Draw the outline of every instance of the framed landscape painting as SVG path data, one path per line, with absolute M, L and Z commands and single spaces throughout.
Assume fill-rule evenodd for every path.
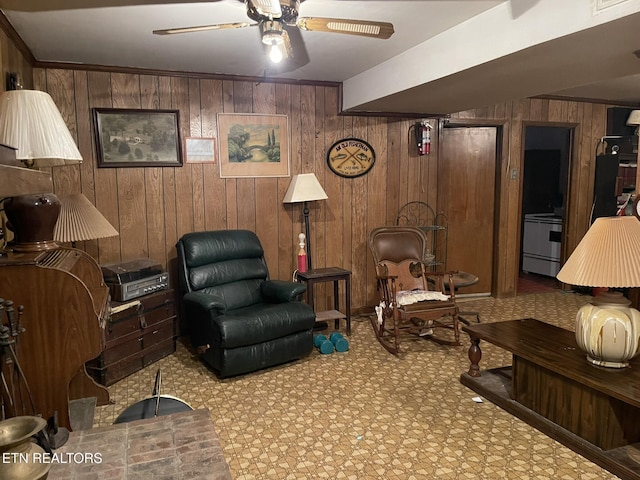
M 286 115 L 250 114 L 222 114 L 218 115 L 218 133 L 220 173 L 221 178 L 256 177 L 289 177 L 289 142 L 288 119 Z
M 98 160 L 98 167 L 141 167 L 182 166 L 181 145 L 179 138 L 179 119 L 177 110 L 114 109 L 110 108 L 93 108 L 94 126 Z

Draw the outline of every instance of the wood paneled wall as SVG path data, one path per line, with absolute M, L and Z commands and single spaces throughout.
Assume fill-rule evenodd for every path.
M 0 64 L 2 68 L 2 78 L 0 81 L 0 92 L 4 92 L 7 88 L 8 73 L 18 73 L 22 78 L 24 88 L 32 88 L 32 67 L 29 59 L 25 57 L 9 38 L 2 28 L 0 28 Z
M 78 245 L 104 264 L 148 256 L 166 266 L 175 279 L 175 244 L 182 234 L 198 230 L 246 228 L 255 231 L 263 243 L 272 278 L 290 279 L 294 270 L 297 236 L 303 230 L 301 206 L 281 203 L 291 178 L 220 179 L 218 165 L 186 164 L 181 167 L 143 168 L 97 168 L 91 113 L 92 107 L 179 109 L 181 136 L 215 136 L 218 112 L 286 114 L 289 118 L 291 174 L 314 172 L 330 198 L 310 204 L 313 266 L 340 266 L 352 270 L 352 306 L 374 305 L 373 267 L 366 240 L 367 232 L 377 226 L 393 224 L 399 208 L 407 202 L 421 199 L 437 207 L 438 135 L 434 135 L 431 156 L 418 157 L 410 131 L 414 120 L 380 117 L 338 116 L 339 91 L 333 86 L 263 83 L 170 76 L 36 68 L 33 73 L 34 88 L 49 91 L 63 114 L 85 160 L 81 165 L 51 169 L 56 193 L 60 195 L 82 191 L 120 232 L 119 236 Z M 528 122 L 575 125 L 576 131 L 569 207 L 568 249 L 572 250 L 588 227 L 596 142 L 605 133 L 606 105 L 538 99 L 525 99 L 452 115 L 451 122 L 500 126 L 498 201 L 495 296 L 509 296 L 515 293 L 518 263 L 523 126 Z M 326 165 L 326 151 L 336 140 L 353 136 L 369 141 L 376 153 L 376 166 L 361 178 L 347 179 L 332 174 Z M 328 301 L 320 291 L 318 301 Z

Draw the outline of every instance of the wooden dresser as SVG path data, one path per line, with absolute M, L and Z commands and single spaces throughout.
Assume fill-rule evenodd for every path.
M 111 302 L 111 314 L 107 320 L 103 330 L 104 343 L 105 347 L 99 357 L 87 363 L 87 370 L 94 379 L 103 385 L 108 386 L 160 359 L 174 352 L 176 348 L 176 313 L 173 289 L 154 292 L 129 302 Z

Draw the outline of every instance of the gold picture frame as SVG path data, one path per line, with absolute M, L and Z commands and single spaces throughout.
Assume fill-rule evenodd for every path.
M 290 177 L 289 164 L 289 138 L 288 117 L 284 115 L 256 114 L 227 114 L 219 113 L 217 117 L 218 121 L 218 136 L 220 172 L 220 178 L 265 177 Z

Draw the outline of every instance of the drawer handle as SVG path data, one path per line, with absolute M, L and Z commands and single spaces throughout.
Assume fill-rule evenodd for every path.
M 143 341 L 143 337 L 141 337 L 137 339 L 139 340 L 137 341 L 142 342 Z
M 154 335 L 158 333 L 159 331 L 160 330 L 156 330 L 152 332 L 152 335 Z

